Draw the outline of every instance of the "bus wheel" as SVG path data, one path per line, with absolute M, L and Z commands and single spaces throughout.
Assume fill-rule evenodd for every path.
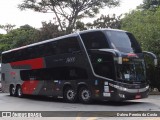
M 156 88 L 158 89 L 158 92 L 160 92 L 160 87 Z
M 75 91 L 72 87 L 68 87 L 66 88 L 65 88 L 63 97 L 66 102 L 68 102 L 72 103 L 76 101 L 77 100 L 77 96 Z
M 23 95 L 21 86 L 18 86 L 17 89 L 17 96 L 19 97 L 23 97 Z
M 86 87 L 82 87 L 81 89 L 80 87 L 79 94 L 79 99 L 81 103 L 87 104 L 91 102 L 92 100 L 91 95 L 91 91 Z
M 11 96 L 16 96 L 16 91 L 14 87 L 15 86 L 10 86 L 10 91 L 9 89 L 10 95 Z

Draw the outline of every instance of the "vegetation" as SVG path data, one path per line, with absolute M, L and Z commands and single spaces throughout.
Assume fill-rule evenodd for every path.
M 160 5 L 160 0 L 143 0 L 143 4 L 138 7 L 145 10 L 154 10 L 152 11 L 156 10 L 156 7 L 157 9 Z
M 11 31 L 12 30 L 14 30 L 12 29 L 16 26 L 15 25 L 7 24 L 5 25 L 0 25 L 0 28 L 5 30 L 7 33 Z
M 36 37 L 37 37 L 36 35 L 38 31 L 39 30 L 37 30 L 32 27 L 28 25 L 23 25 L 25 26 L 22 26 L 19 28 L 12 30 L 6 34 L 2 35 L 1 34 L 0 41 L 1 43 L 0 48 L 0 52 L 2 52 L 2 51 L 10 49 L 21 46 L 32 43 L 33 42 L 37 40 Z
M 77 21 L 76 25 L 76 29 L 81 30 L 91 29 L 96 28 L 107 28 L 120 29 L 121 25 L 120 24 L 120 18 L 121 16 L 116 17 L 116 15 L 114 14 L 112 15 L 102 15 L 91 23 L 91 22 L 85 24 L 85 23 L 78 21 Z
M 140 11 L 142 10 L 133 11 L 125 16 L 121 21 L 121 29 L 123 29 L 132 32 L 136 37 L 141 44 L 143 48 L 143 50 L 151 51 L 158 55 L 160 55 L 160 49 L 159 51 L 160 41 L 160 8 L 158 8 L 155 12 L 148 10 Z

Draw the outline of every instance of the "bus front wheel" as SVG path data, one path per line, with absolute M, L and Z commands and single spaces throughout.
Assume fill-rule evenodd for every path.
M 80 87 L 79 94 L 79 99 L 81 103 L 87 104 L 91 102 L 92 100 L 91 95 L 91 91 L 86 87 L 82 87 L 81 89 Z
M 72 103 L 76 101 L 77 100 L 77 96 L 75 91 L 72 87 L 68 87 L 64 89 L 64 93 L 63 97 L 66 102 Z

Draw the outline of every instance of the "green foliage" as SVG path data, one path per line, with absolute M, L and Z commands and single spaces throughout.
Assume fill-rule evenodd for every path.
M 142 5 L 141 4 L 139 8 L 141 8 L 145 10 L 156 10 L 156 7 L 157 9 L 160 5 L 160 0 L 143 0 L 143 4 Z
M 133 11 L 125 16 L 121 21 L 121 25 L 122 29 L 132 32 L 136 37 L 139 42 L 141 43 L 143 50 L 151 51 L 156 54 L 159 55 L 160 55 L 160 49 L 159 51 L 160 41 L 160 8 L 158 8 L 157 11 L 154 12 L 149 10 L 145 10 L 141 11 L 142 10 Z
M 76 30 L 80 30 L 80 31 L 88 29 L 86 27 L 86 24 L 80 21 L 77 21 L 76 24 Z
M 30 9 L 38 12 L 42 12 L 44 13 L 48 12 L 52 12 L 54 13 L 59 26 L 62 32 L 66 30 L 66 33 L 71 33 L 75 29 L 76 21 L 85 17 L 94 17 L 98 12 L 99 14 L 99 9 L 101 9 L 107 6 L 110 7 L 114 7 L 118 5 L 119 5 L 119 0 L 23 0 L 23 1 L 19 6 L 19 7 L 21 10 Z M 63 24 L 64 22 L 68 24 Z
M 9 42 L 5 39 L 5 35 L 1 34 L 0 35 L 0 53 L 10 48 L 10 45 L 6 42 Z
M 85 24 L 86 23 L 80 22 L 82 21 L 77 21 L 76 24 L 76 29 L 79 30 L 83 30 L 95 28 L 108 28 L 119 29 L 121 27 L 120 22 L 120 20 L 121 16 L 116 17 L 116 16 L 114 13 L 112 16 L 106 15 L 101 15 L 100 17 L 93 21 L 93 23 L 90 22 Z
M 37 30 L 34 28 L 28 25 L 23 25 L 25 26 L 22 26 L 19 28 L 12 30 L 6 34 L 2 35 L 1 33 L 0 38 L 0 52 L 10 49 L 26 45 L 37 41 L 37 35 L 36 35 L 38 31 L 39 30 Z
M 15 25 L 7 24 L 5 25 L 0 25 L 0 28 L 3 29 L 8 33 L 12 30 L 14 30 L 12 29 L 16 26 Z
M 99 18 L 93 22 L 92 27 L 95 28 L 110 28 L 119 29 L 120 27 L 120 17 L 122 16 L 116 17 L 116 16 L 114 13 L 112 16 L 106 15 L 108 16 L 104 15 L 101 15 L 100 18 Z M 90 26 L 89 24 L 88 28 Z
M 48 22 L 50 23 L 42 22 L 42 29 L 41 27 L 38 33 L 38 34 L 37 38 L 38 36 L 38 41 L 41 41 L 53 38 L 61 36 L 65 34 L 64 32 L 59 30 L 58 27 L 58 25 L 53 24 L 55 23 Z
M 23 25 L 25 26 L 21 26 L 20 28 L 13 30 L 6 35 L 6 38 L 8 38 L 10 43 L 11 43 L 11 48 L 14 48 L 26 45 L 37 41 L 36 37 L 37 37 L 36 35 L 38 31 L 39 30 L 37 30 L 34 28 L 28 25 Z

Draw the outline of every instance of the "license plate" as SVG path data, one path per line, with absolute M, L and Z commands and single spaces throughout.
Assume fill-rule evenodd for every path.
M 141 97 L 141 95 L 137 95 L 136 94 L 135 99 L 140 99 Z

